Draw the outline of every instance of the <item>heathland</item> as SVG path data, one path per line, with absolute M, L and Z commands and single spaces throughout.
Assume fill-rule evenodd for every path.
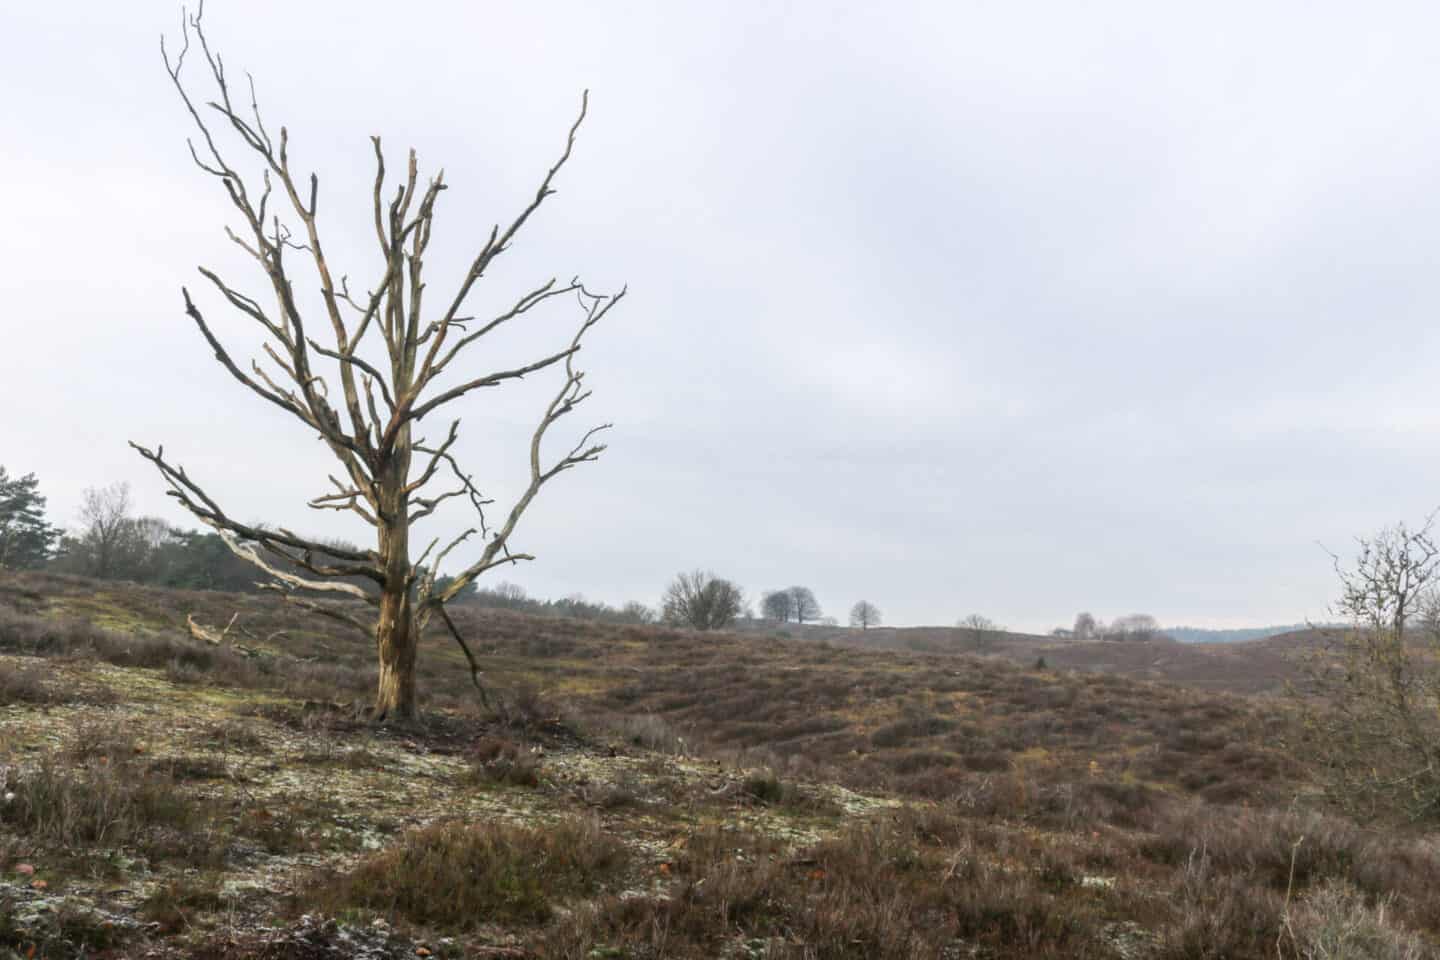
M 0 956 L 263 958 L 374 957 L 1427 957 L 1440 941 L 1440 845 L 1420 828 L 1379 818 L 1358 821 L 1330 805 L 1309 762 L 1309 733 L 1284 686 L 1305 634 L 1213 648 L 1158 642 L 1084 644 L 1002 636 L 982 655 L 948 647 L 942 630 L 918 643 L 848 644 L 777 631 L 732 633 L 599 623 L 456 606 L 453 613 L 485 670 L 483 703 L 449 634 L 426 635 L 420 649 L 421 720 L 376 726 L 365 715 L 375 683 L 373 645 L 270 596 L 169 590 L 50 574 L 0 574 Z M 192 637 L 189 619 L 225 637 L 215 644 Z

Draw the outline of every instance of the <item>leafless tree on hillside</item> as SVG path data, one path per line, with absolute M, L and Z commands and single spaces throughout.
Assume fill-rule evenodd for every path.
M 637 601 L 629 601 L 623 605 L 620 611 L 620 615 L 622 622 L 638 624 L 653 624 L 658 619 L 655 611 L 644 603 Z
M 1432 533 L 1433 516 L 1417 530 L 1401 524 L 1360 540 L 1357 556 L 1348 567 L 1332 554 L 1342 591 L 1333 611 L 1350 625 L 1345 629 L 1321 629 L 1322 643 L 1305 662 L 1318 699 L 1305 698 L 1319 767 L 1336 799 L 1362 814 L 1399 810 L 1416 819 L 1440 819 L 1440 593 L 1440 548 Z
M 797 622 L 802 625 L 808 620 L 818 620 L 824 615 L 811 589 L 803 586 L 794 586 L 788 589 L 791 600 L 791 611 Z
M 115 576 L 121 567 L 126 548 L 136 533 L 129 484 L 120 482 L 101 487 L 93 487 L 83 490 L 77 544 L 85 553 L 85 571 L 93 576 L 106 579 Z
M 984 652 L 989 650 L 991 646 L 992 635 L 1002 629 L 988 618 L 978 614 L 971 614 L 958 621 L 957 625 L 971 648 L 978 652 Z
M 432 616 L 439 615 L 463 649 L 479 688 L 479 667 L 444 606 L 490 569 L 534 558 L 511 550 L 512 535 L 543 486 L 563 472 L 596 459 L 606 447 L 595 438 L 608 424 L 587 429 L 548 459 L 543 449 L 550 430 L 591 396 L 577 362 L 584 338 L 624 296 L 593 293 L 578 280 L 542 282 L 490 317 L 465 312 L 473 288 L 551 194 L 587 111 L 585 97 L 560 153 L 518 215 L 475 239 L 478 249 L 456 288 L 437 302 L 426 284 L 424 266 L 445 174 L 422 183 L 413 150 L 392 190 L 381 140 L 372 136 L 375 172 L 370 214 L 382 267 L 368 287 L 353 287 L 331 261 L 322 240 L 319 177 L 294 169 L 288 129 L 273 131 L 262 118 L 251 79 L 238 91 L 219 54 L 211 49 L 196 13 L 183 24 L 183 46 L 173 57 L 161 43 L 165 67 L 198 135 L 190 156 L 226 193 L 241 226 L 226 235 L 258 265 L 266 295 L 252 295 L 203 266 L 199 269 L 209 288 L 263 335 L 266 365 L 234 358 L 188 289 L 183 291 L 185 310 L 226 374 L 321 438 L 339 465 L 328 490 L 309 500 L 310 507 L 354 515 L 374 529 L 374 548 L 336 549 L 292 531 L 248 525 L 229 513 L 162 449 L 131 445 L 162 474 L 179 503 L 222 536 L 232 550 L 268 574 L 274 587 L 315 612 L 352 624 L 374 638 L 380 670 L 373 717 L 407 719 L 416 713 L 415 675 L 418 638 Z M 461 420 L 445 417 L 452 403 L 552 367 L 563 373 L 528 442 L 528 481 L 508 510 L 491 518 L 492 501 L 454 455 Z M 465 367 L 477 342 L 561 297 L 576 302 L 581 316 L 568 340 L 548 354 L 512 368 L 481 372 Z M 474 509 L 473 525 L 453 535 L 432 537 L 414 556 L 413 528 L 452 498 Z M 434 576 L 453 551 L 474 536 L 482 546 L 476 559 L 437 590 Z M 322 308 L 318 317 L 305 317 L 295 287 L 317 284 Z M 191 92 L 185 69 L 195 59 L 211 89 L 206 95 Z M 355 601 L 374 609 L 362 616 Z M 254 163 L 259 176 L 240 171 Z
M 1146 614 L 1131 614 L 1116 619 L 1101 632 L 1101 639 L 1115 641 L 1148 641 L 1158 639 L 1162 634 L 1159 623 L 1154 616 Z
M 793 598 L 789 590 L 778 590 L 765 593 L 761 601 L 761 613 L 765 618 L 785 623 L 790 619 L 794 608 Z
M 662 619 L 667 623 L 702 630 L 719 629 L 730 626 L 741 613 L 744 606 L 743 591 L 732 582 L 718 577 L 707 571 L 697 570 L 692 572 L 679 574 L 667 588 L 662 601 Z
M 881 611 L 872 603 L 863 600 L 857 602 L 850 610 L 850 627 L 857 626 L 864 630 L 881 622 Z

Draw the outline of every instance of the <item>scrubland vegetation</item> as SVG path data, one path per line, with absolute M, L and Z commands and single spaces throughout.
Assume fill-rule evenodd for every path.
M 267 367 L 235 361 L 200 298 L 182 297 L 221 372 L 325 441 L 340 476 L 310 507 L 353 514 L 368 527 L 366 546 L 238 520 L 168 453 L 131 443 L 206 534 L 131 515 L 124 485 L 87 490 L 80 529 L 67 537 L 47 520 L 34 475 L 0 479 L 0 958 L 566 958 L 1215 958 L 1421 958 L 1440 952 L 1440 717 L 1439 551 L 1427 533 L 1397 529 L 1363 543 L 1340 609 L 1356 626 L 1326 646 L 1308 635 L 1211 654 L 1180 650 L 1145 613 L 1103 623 L 1087 612 L 1051 637 L 1015 637 L 978 612 L 941 631 L 885 628 L 877 605 L 858 600 L 842 633 L 805 585 L 762 592 L 757 622 L 739 585 L 702 569 L 677 576 L 656 611 L 479 589 L 495 570 L 532 558 L 510 539 L 543 487 L 605 451 L 602 422 L 547 447 L 546 434 L 592 395 L 577 360 L 582 341 L 624 296 L 551 279 L 487 320 L 465 315 L 472 288 L 552 193 L 589 108 L 588 94 L 535 192 L 477 248 L 444 313 L 421 315 L 422 265 L 445 178 L 421 182 L 414 152 L 397 184 L 376 136 L 373 219 L 385 270 L 352 290 L 319 241 L 320 176 L 292 168 L 286 128 L 272 141 L 252 83 L 246 103 L 202 33 L 199 11 L 184 15 L 179 49 L 161 48 L 165 69 L 196 130 L 190 156 L 227 197 L 275 307 L 201 268 L 210 288 L 263 338 Z M 528 479 L 508 507 L 495 507 L 456 458 L 459 415 L 426 442 L 418 422 L 462 398 L 549 369 L 556 380 L 528 442 Z M 446 369 L 476 341 L 561 294 L 579 306 L 569 336 L 509 370 Z M 470 524 L 422 537 L 411 529 L 449 499 L 471 510 Z M 292 291 L 318 285 L 334 345 L 320 344 Z M 475 548 L 452 576 L 439 570 L 468 541 Z M 247 591 L 259 571 L 280 596 Z M 1312 654 L 1303 673 L 1285 655 L 1299 648 Z
M 424 638 L 425 714 L 417 724 L 375 727 L 364 714 L 374 677 L 371 651 L 342 630 L 264 596 L 170 591 L 35 572 L 0 579 L 0 875 L 0 947 L 20 956 L 311 957 L 315 956 L 638 957 L 1424 957 L 1440 942 L 1440 843 L 1404 818 L 1353 818 L 1329 798 L 1308 759 L 1306 719 L 1286 701 L 1201 691 L 1107 674 L 1031 669 L 999 658 L 860 650 L 779 638 L 537 617 L 507 610 L 455 610 L 486 664 L 491 706 L 480 707 L 458 652 L 439 634 Z M 198 643 L 184 625 L 189 615 L 206 624 L 237 618 L 233 646 Z

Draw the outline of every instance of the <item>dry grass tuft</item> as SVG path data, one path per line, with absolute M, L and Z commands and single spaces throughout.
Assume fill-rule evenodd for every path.
M 389 847 L 361 861 L 352 871 L 315 883 L 311 905 L 332 913 L 358 909 L 416 924 L 467 930 L 482 922 L 542 923 L 549 919 L 557 899 L 595 894 L 606 879 L 616 874 L 627 862 L 625 845 L 603 832 L 595 819 L 568 819 L 541 826 L 521 827 L 497 823 L 469 824 L 452 821 L 438 823 L 403 834 Z

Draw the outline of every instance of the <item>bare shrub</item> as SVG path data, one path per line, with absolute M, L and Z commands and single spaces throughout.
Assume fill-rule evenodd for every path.
M 312 884 L 311 903 L 329 912 L 361 909 L 410 922 L 468 929 L 485 922 L 542 923 L 551 917 L 553 898 L 595 893 L 603 881 L 621 868 L 628 858 L 623 844 L 602 831 L 594 819 L 569 819 L 542 826 L 521 827 L 498 823 L 471 825 L 452 821 L 438 823 L 406 833 L 387 848 L 362 860 L 352 871 Z
M 192 925 L 192 919 L 199 914 L 219 912 L 223 905 L 219 887 L 212 878 L 192 879 L 174 878 L 156 888 L 141 904 L 139 914 L 143 920 L 155 924 L 159 933 L 169 935 L 181 932 Z
M 661 753 L 680 755 L 686 752 L 686 741 L 663 719 L 652 712 L 639 715 L 623 715 L 618 722 L 618 731 L 630 744 Z
M 1313 693 L 1319 693 L 1320 708 L 1311 697 L 1301 698 L 1314 735 L 1308 740 L 1319 774 L 1327 780 L 1332 798 L 1361 816 L 1400 812 L 1414 820 L 1440 817 L 1440 638 L 1440 550 L 1431 533 L 1432 518 L 1416 531 L 1401 524 L 1359 541 L 1359 553 L 1349 568 L 1334 559 L 1342 590 L 1335 612 L 1350 622 L 1349 629 L 1324 632 L 1325 643 L 1306 660 Z
M 477 742 L 471 749 L 472 762 L 462 777 L 462 782 L 472 785 L 491 783 L 531 787 L 539 786 L 540 760 L 534 753 L 509 740 L 487 737 Z
M 1418 837 L 1362 829 L 1351 821 L 1314 812 L 1241 810 L 1193 804 L 1168 815 L 1155 828 L 1155 833 L 1140 844 L 1139 853 L 1159 862 L 1178 866 L 1192 863 L 1202 855 L 1211 874 L 1239 877 L 1254 888 L 1299 895 L 1334 882 L 1344 882 L 1374 898 L 1394 897 L 1393 910 L 1420 926 L 1434 930 L 1440 916 L 1430 892 L 1440 887 L 1440 851 L 1433 842 Z
M 1286 918 L 1285 932 L 1306 960 L 1419 960 L 1433 955 L 1418 936 L 1398 925 L 1392 914 L 1391 898 L 1382 898 L 1372 907 L 1361 892 L 1343 881 L 1330 881 L 1310 893 Z
M 1162 931 L 1163 941 L 1158 956 L 1167 960 L 1220 960 L 1224 958 L 1259 958 L 1273 956 L 1282 921 L 1283 901 L 1281 895 L 1271 890 L 1256 889 L 1240 877 L 1229 875 L 1216 876 L 1210 861 L 1202 854 L 1192 859 L 1181 874 L 1174 896 L 1176 901 L 1174 917 Z
M 737 937 L 743 937 L 753 955 L 794 960 L 807 958 L 905 960 L 956 956 L 957 936 L 980 956 L 1082 955 L 1091 937 L 1075 908 L 1053 895 L 1054 882 L 1036 874 L 992 868 L 988 858 L 959 855 L 953 845 L 973 843 L 962 821 L 931 811 L 902 813 L 873 823 L 855 823 L 839 837 L 786 856 L 773 838 L 712 827 L 692 834 L 668 869 L 678 880 L 666 898 L 603 899 L 574 914 L 573 921 L 546 936 L 544 957 L 583 958 L 603 955 L 696 957 L 725 955 Z
M 47 679 L 48 670 L 43 667 L 31 664 L 0 673 L 0 706 L 7 704 L 21 704 L 47 705 L 65 701 L 71 698 L 55 684 Z
M 738 586 L 707 571 L 697 570 L 692 572 L 679 574 L 666 589 L 662 602 L 662 618 L 667 624 L 690 627 L 700 630 L 720 629 L 731 625 L 742 610 L 744 603 L 743 593 Z
M 1071 830 L 1080 829 L 1100 823 L 1131 829 L 1149 826 L 1162 806 L 1162 793 L 1141 783 L 1118 783 L 1103 781 L 1069 782 L 1048 787 L 1043 793 L 1041 819 Z
M 494 719 L 503 726 L 514 730 L 527 731 L 561 722 L 562 710 L 558 705 L 551 701 L 538 685 L 530 682 L 519 682 L 509 693 L 498 696 L 494 706 Z
M 135 845 L 163 855 L 194 855 L 199 861 L 202 851 L 213 849 L 211 811 L 178 793 L 175 781 L 165 768 L 138 763 L 133 746 L 113 742 L 98 744 L 82 752 L 43 757 L 35 767 L 8 773 L 0 789 L 9 799 L 0 806 L 0 823 L 40 844 L 65 849 Z

